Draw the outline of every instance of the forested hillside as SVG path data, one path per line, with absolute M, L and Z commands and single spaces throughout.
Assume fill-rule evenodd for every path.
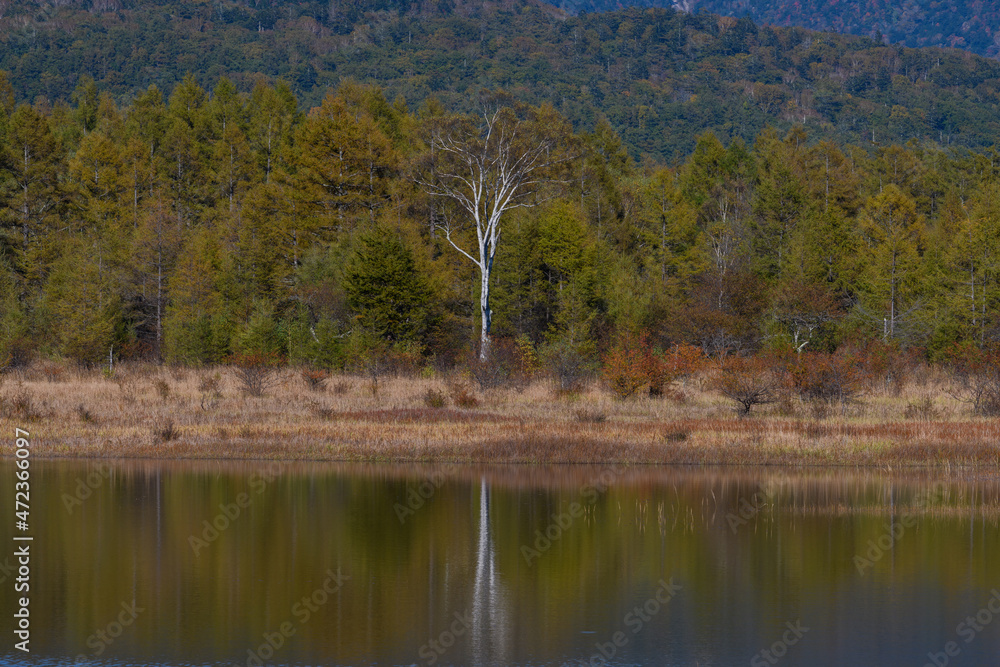
M 377 89 L 347 83 L 307 110 L 287 86 L 260 83 L 246 94 L 224 78 L 207 92 L 191 76 L 168 92 L 150 88 L 123 107 L 84 80 L 70 104 L 15 104 L 18 93 L 0 82 L 0 353 L 7 364 L 45 355 L 98 364 L 111 354 L 192 363 L 215 363 L 235 353 L 269 353 L 297 363 L 341 367 L 380 355 L 399 355 L 418 364 L 458 360 L 475 349 L 480 283 L 474 265 L 448 242 L 473 249 L 466 212 L 418 184 L 436 179 L 429 143 L 433 128 L 468 127 L 431 101 L 417 109 L 388 101 Z M 678 166 L 635 162 L 610 124 L 598 122 L 593 132 L 577 132 L 553 109 L 515 106 L 520 118 L 538 118 L 564 156 L 526 207 L 504 213 L 493 278 L 493 334 L 540 360 L 589 362 L 621 335 L 645 336 L 657 348 L 688 342 L 713 355 L 760 350 L 822 350 L 870 344 L 923 351 L 934 359 L 962 345 L 990 345 L 1000 336 L 1000 165 L 996 151 L 972 152 L 916 143 L 878 147 L 833 143 L 797 126 L 787 133 L 766 129 L 750 144 L 703 134 Z M 480 104 L 515 104 L 510 98 L 477 96 Z
M 962 48 L 981 55 L 996 57 L 1000 51 L 1000 35 L 996 32 L 1000 21 L 1000 6 L 980 0 L 908 0 L 904 2 L 890 3 L 873 0 L 551 0 L 553 4 L 574 13 L 614 11 L 624 6 L 681 7 L 690 12 L 702 11 L 737 18 L 748 17 L 760 25 L 791 26 L 871 37 L 879 41 L 913 47 L 933 46 Z
M 493 2 L 376 0 L 327 3 L 268 0 L 257 2 L 179 2 L 175 0 L 93 0 L 54 3 L 17 0 L 0 5 L 0 69 L 8 70 L 18 101 L 69 101 L 82 76 L 89 76 L 119 104 L 126 104 L 152 84 L 167 93 L 188 73 L 209 90 L 225 75 L 244 93 L 262 76 L 270 84 L 282 78 L 305 107 L 317 105 L 327 90 L 348 79 L 381 87 L 390 102 L 401 96 L 414 109 L 433 96 L 448 110 L 468 112 L 476 90 L 505 88 L 527 103 L 549 102 L 580 131 L 592 131 L 599 118 L 606 117 L 636 159 L 681 160 L 692 150 L 696 135 L 709 129 L 725 141 L 738 136 L 748 143 L 768 124 L 783 131 L 802 123 L 813 138 L 882 146 L 914 140 L 979 147 L 993 145 L 1000 130 L 1000 63 L 954 50 L 900 48 L 861 38 L 789 28 L 757 27 L 751 21 L 651 8 L 575 16 L 533 0 Z

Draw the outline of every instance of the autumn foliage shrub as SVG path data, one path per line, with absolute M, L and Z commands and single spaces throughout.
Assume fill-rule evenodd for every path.
M 679 344 L 674 346 L 662 356 L 650 351 L 649 367 L 650 379 L 649 396 L 667 396 L 675 400 L 684 401 L 683 393 L 669 388 L 672 383 L 685 380 L 697 374 L 707 368 L 710 362 L 700 347 L 687 344 Z
M 306 368 L 301 371 L 301 376 L 306 385 L 309 390 L 317 392 L 323 391 L 326 387 L 326 383 L 329 377 L 329 372 L 323 369 L 312 369 Z
M 828 353 L 822 352 L 804 352 L 795 356 L 789 365 L 788 372 L 790 382 L 795 391 L 804 399 L 829 403 L 837 402 L 846 403 L 857 397 L 861 391 L 866 378 L 863 367 L 856 355 L 849 352 Z
M 710 362 L 704 353 L 701 347 L 688 344 L 676 344 L 663 356 L 663 362 L 674 381 L 687 379 L 706 369 Z
M 602 358 L 602 378 L 606 387 L 619 399 L 627 399 L 646 385 L 651 398 L 670 394 L 670 383 L 690 377 L 707 367 L 709 362 L 700 348 L 692 345 L 675 345 L 665 353 L 660 353 L 651 346 L 646 335 L 626 333 L 619 336 L 615 343 Z
M 647 384 L 660 382 L 662 387 L 663 378 L 659 360 L 655 358 L 645 336 L 637 336 L 629 332 L 620 336 L 602 358 L 602 379 L 605 385 L 616 398 L 623 400 L 629 398 Z
M 896 345 L 879 340 L 872 340 L 859 347 L 848 348 L 845 352 L 849 354 L 855 358 L 859 369 L 863 375 L 864 382 L 871 391 L 885 391 L 897 395 L 902 391 L 914 362 L 915 356 L 914 352 L 907 353 L 900 350 Z
M 667 395 L 671 383 L 691 376 L 706 368 L 709 362 L 700 348 L 690 345 L 676 345 L 663 354 L 657 352 L 650 344 L 647 336 L 628 333 L 620 335 L 615 343 L 602 358 L 602 378 L 606 387 L 619 399 L 625 399 L 633 395 L 646 385 L 651 398 Z

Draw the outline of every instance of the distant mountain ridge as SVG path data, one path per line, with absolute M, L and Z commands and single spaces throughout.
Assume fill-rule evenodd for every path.
M 669 7 L 688 12 L 701 11 L 739 18 L 746 16 L 756 23 L 783 27 L 792 26 L 871 37 L 888 43 L 914 47 L 934 46 L 960 48 L 985 56 L 996 58 L 1000 55 L 1000 3 L 977 0 L 904 0 L 900 3 L 883 0 L 551 0 L 553 4 L 572 13 L 613 11 L 624 6 Z
M 16 98 L 50 105 L 73 98 L 83 76 L 93 77 L 97 89 L 125 102 L 154 84 L 166 95 L 189 73 L 208 90 L 226 76 L 245 92 L 259 79 L 287 81 L 305 109 L 317 105 L 328 90 L 348 79 L 381 87 L 390 101 L 398 97 L 414 109 L 432 98 L 446 108 L 467 111 L 481 88 L 505 89 L 528 103 L 550 103 L 579 129 L 589 130 L 606 117 L 634 155 L 674 161 L 689 153 L 700 133 L 711 131 L 724 140 L 738 137 L 750 142 L 768 124 L 784 130 L 801 124 L 812 138 L 872 145 L 915 141 L 974 147 L 993 146 L 1000 135 L 1000 62 L 953 49 L 912 49 L 886 45 L 868 38 L 756 25 L 750 20 L 648 7 L 574 16 L 537 0 L 339 0 L 335 2 L 294 2 L 290 0 L 60 0 L 56 3 L 15 0 L 0 5 L 0 70 L 7 70 Z

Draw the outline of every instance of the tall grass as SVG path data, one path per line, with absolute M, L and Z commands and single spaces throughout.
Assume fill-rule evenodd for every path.
M 681 402 L 669 392 L 658 398 L 641 391 L 622 401 L 596 379 L 585 384 L 568 401 L 555 382 L 537 378 L 523 387 L 483 389 L 459 373 L 425 377 L 383 376 L 374 395 L 365 376 L 333 375 L 320 388 L 300 379 L 273 384 L 262 396 L 251 396 L 230 368 L 174 369 L 149 365 L 116 368 L 115 377 L 67 367 L 62 374 L 31 366 L 0 384 L 0 429 L 33 424 L 33 455 L 145 458 L 323 459 L 330 460 L 512 462 L 548 463 L 585 462 L 903 466 L 996 466 L 1000 461 L 1000 421 L 974 415 L 971 406 L 948 393 L 952 377 L 933 371 L 903 387 L 872 388 L 860 399 L 827 410 L 793 392 L 775 404 L 757 405 L 751 415 L 738 419 L 731 402 L 712 389 L 711 371 L 701 371 L 686 378 Z M 13 455 L 11 442 L 1 443 L 0 455 Z

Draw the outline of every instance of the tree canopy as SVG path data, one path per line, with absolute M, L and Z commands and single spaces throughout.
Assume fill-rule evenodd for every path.
M 60 357 L 90 364 L 128 356 L 189 363 L 215 363 L 235 354 L 270 354 L 325 367 L 349 366 L 375 346 L 446 363 L 472 353 L 482 328 L 482 279 L 476 266 L 451 247 L 448 224 L 470 211 L 420 184 L 436 159 L 435 130 L 472 122 L 429 103 L 414 111 L 377 88 L 349 82 L 327 93 L 319 106 L 306 110 L 284 84 L 257 83 L 249 92 L 224 79 L 209 92 L 192 77 L 166 92 L 153 87 L 125 106 L 85 86 L 69 105 L 15 103 L 0 114 L 0 359 L 16 364 L 37 356 Z M 556 109 L 529 106 L 525 120 L 537 116 L 560 137 L 544 158 L 559 169 L 526 199 L 532 206 L 505 210 L 501 243 L 490 245 L 492 334 L 565 365 L 578 356 L 594 360 L 626 335 L 660 348 L 689 343 L 716 357 L 759 350 L 824 351 L 876 341 L 940 357 L 959 346 L 989 346 L 1000 339 L 1000 162 L 994 149 L 972 151 L 923 141 L 881 146 L 835 142 L 805 126 L 763 129 L 750 143 L 706 133 L 692 139 L 693 150 L 675 165 L 633 159 L 612 124 L 599 121 L 592 131 L 576 132 Z M 473 242 L 475 230 L 452 228 L 452 241 Z

